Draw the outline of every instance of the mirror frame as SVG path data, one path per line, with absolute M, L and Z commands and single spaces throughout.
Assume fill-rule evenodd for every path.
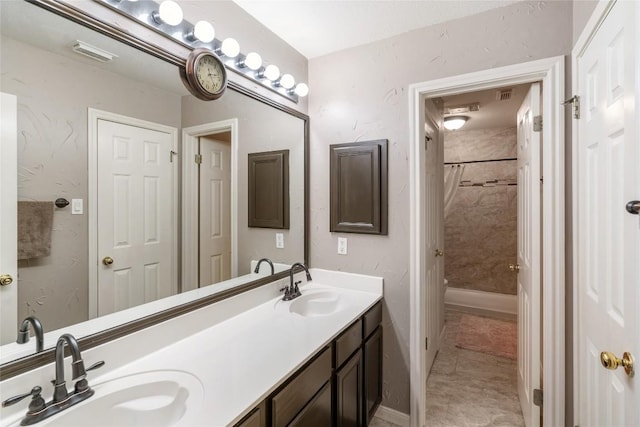
M 273 282 L 288 277 L 288 271 L 284 271 L 198 299 L 104 330 L 79 338 L 79 346 L 84 350 L 92 348 L 118 338 L 225 299 Z M 26 1 L 117 40 L 179 67 L 184 67 L 187 59 L 169 48 L 159 47 L 136 36 L 129 29 L 143 25 L 132 20 L 127 21 L 131 28 L 125 26 L 117 27 L 96 16 L 55 0 L 24 0 Z M 308 266 L 309 254 L 309 117 L 305 114 L 253 91 L 229 79 L 228 88 L 281 111 L 301 119 L 304 123 L 304 262 Z M 0 381 L 7 379 L 41 366 L 53 363 L 55 359 L 55 348 L 50 348 L 38 353 L 34 354 L 0 365 Z

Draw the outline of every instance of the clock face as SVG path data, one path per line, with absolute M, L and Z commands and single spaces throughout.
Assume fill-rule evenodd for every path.
M 198 83 L 204 90 L 212 94 L 216 94 L 222 91 L 224 88 L 226 76 L 223 66 L 215 57 L 209 54 L 203 54 L 197 61 L 195 68 L 195 75 Z

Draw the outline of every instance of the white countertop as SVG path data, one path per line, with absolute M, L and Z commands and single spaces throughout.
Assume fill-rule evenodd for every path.
M 77 406 L 89 403 L 100 395 L 100 384 L 108 380 L 138 373 L 159 370 L 174 370 L 187 372 L 198 378 L 204 390 L 202 407 L 189 409 L 189 413 L 182 418 L 179 425 L 197 425 L 224 426 L 233 425 L 271 393 L 316 353 L 341 333 L 345 328 L 382 298 L 382 278 L 312 269 L 313 281 L 300 287 L 303 295 L 329 288 L 336 290 L 349 302 L 338 311 L 326 316 L 306 317 L 288 311 L 288 302 L 282 302 L 281 296 L 273 297 L 282 281 L 274 283 L 268 295 L 264 291 L 245 296 L 239 295 L 148 329 L 157 329 L 146 334 L 144 330 L 126 337 L 122 343 L 115 342 L 109 350 L 109 343 L 88 351 L 84 358 L 87 366 L 101 357 L 114 368 L 109 371 L 90 373 L 89 384 L 95 386 L 96 395 Z M 36 384 L 23 378 L 20 385 L 15 384 L 23 375 L 3 382 L 2 400 L 12 396 L 4 391 L 12 381 L 10 389 L 26 391 Z M 167 345 L 157 344 L 160 334 L 174 337 Z M 2 417 L 2 426 L 15 422 L 16 416 Z M 121 351 L 125 348 L 130 351 L 132 359 L 127 361 Z M 27 404 L 16 404 L 22 408 L 17 414 L 24 414 Z M 48 401 L 50 396 L 43 384 L 43 396 Z M 201 325 L 204 319 L 211 319 L 211 325 Z M 151 352 L 142 352 L 146 341 Z M 70 372 L 68 360 L 64 368 Z M 54 372 L 50 365 L 49 376 Z

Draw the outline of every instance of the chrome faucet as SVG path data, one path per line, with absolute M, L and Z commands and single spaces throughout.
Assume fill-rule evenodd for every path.
M 36 352 L 38 353 L 43 351 L 43 327 L 40 321 L 34 316 L 30 316 L 24 319 L 19 330 L 16 342 L 19 344 L 23 344 L 28 342 L 30 338 L 29 333 L 29 325 L 32 325 L 36 339 Z
M 273 274 L 275 273 L 274 266 L 271 260 L 267 258 L 263 258 L 258 261 L 256 266 L 254 270 L 254 273 L 259 273 L 260 266 L 262 262 L 266 262 L 269 264 L 271 271 L 271 275 L 275 275 Z
M 294 276 L 295 268 L 298 267 L 302 268 L 306 273 L 307 281 L 311 281 L 312 279 L 308 269 L 304 264 L 300 263 L 296 263 L 291 266 L 289 273 L 290 277 L 290 282 L 289 286 L 284 288 L 285 293 L 283 299 L 284 301 L 288 301 L 300 297 L 301 293 L 298 286 L 301 282 L 301 281 L 294 282 Z
M 26 414 L 20 424 L 24 426 L 33 424 L 50 417 L 94 395 L 94 390 L 89 387 L 86 378 L 86 372 L 102 367 L 105 363 L 101 361 L 96 363 L 85 370 L 77 340 L 71 334 L 64 334 L 58 339 L 55 350 L 55 374 L 53 399 L 47 403 L 41 396 L 42 387 L 36 386 L 30 392 L 10 398 L 2 402 L 3 407 L 12 405 L 30 396 L 32 397 Z M 66 387 L 64 375 L 64 348 L 66 344 L 70 349 L 72 360 L 72 379 L 77 381 L 73 392 L 69 393 Z

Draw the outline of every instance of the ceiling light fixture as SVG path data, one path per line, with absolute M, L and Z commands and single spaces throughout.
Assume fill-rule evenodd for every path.
M 177 26 L 182 22 L 183 18 L 183 12 L 180 6 L 175 2 L 171 0 L 164 0 L 160 5 L 157 12 L 153 12 L 151 16 L 154 21 L 159 24 L 165 23 L 171 26 Z
M 469 118 L 466 116 L 453 116 L 449 117 L 445 117 L 444 120 L 444 127 L 449 130 L 457 130 L 461 128 L 466 122 Z

